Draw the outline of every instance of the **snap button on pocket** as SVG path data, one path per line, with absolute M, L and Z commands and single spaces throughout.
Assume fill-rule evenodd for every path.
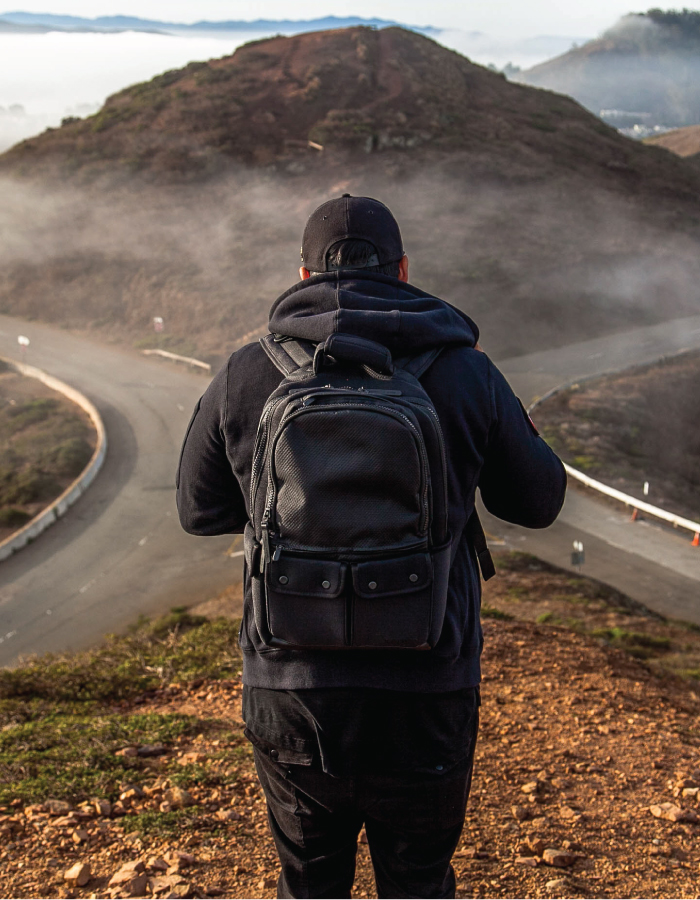
M 269 754 L 271 759 L 276 760 L 279 758 L 279 754 L 278 750 L 274 749 L 271 749 Z
M 377 586 L 377 582 L 373 581 L 371 581 L 370 583 L 369 581 L 368 588 L 371 590 L 376 590 Z
M 288 577 L 284 575 L 283 575 L 279 577 L 279 583 L 285 586 L 288 582 Z
M 330 581 L 326 580 L 325 579 L 322 583 L 322 587 L 325 589 L 330 589 L 331 585 Z
M 409 578 L 410 582 L 415 583 L 417 582 L 419 577 L 418 575 L 414 573 L 409 576 Z

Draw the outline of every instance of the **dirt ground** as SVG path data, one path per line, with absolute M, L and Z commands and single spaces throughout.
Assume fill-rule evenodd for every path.
M 454 861 L 460 897 L 697 897 L 700 871 L 700 689 L 698 682 L 657 667 L 655 660 L 672 653 L 699 654 L 700 632 L 652 617 L 608 589 L 584 579 L 575 579 L 527 557 L 510 557 L 486 590 L 484 601 L 485 646 L 482 720 L 473 787 L 464 831 Z M 0 810 L 0 889 L 4 897 L 274 897 L 277 866 L 250 752 L 240 740 L 240 677 L 189 684 L 171 684 L 116 706 L 122 713 L 191 715 L 201 723 L 201 733 L 180 736 L 151 757 L 140 748 L 121 748 L 119 754 L 133 753 L 144 779 L 137 789 L 123 784 L 122 799 L 99 811 L 95 803 L 50 809 L 51 804 L 28 805 L 18 800 Z M 182 799 L 175 789 L 177 770 L 196 764 L 202 775 L 188 786 L 190 806 L 175 833 L 149 827 Z M 376 897 L 367 844 L 359 842 L 355 897 Z M 631 645 L 614 646 L 615 635 L 648 634 L 646 661 L 630 656 Z M 88 864 L 90 879 L 80 888 L 66 882 L 64 873 L 77 863 Z M 552 620 L 575 608 L 577 621 L 554 626 Z M 114 882 L 115 873 L 131 862 L 134 866 Z
M 542 434 L 561 457 L 576 468 L 635 497 L 698 521 L 700 517 L 700 473 L 697 463 L 700 453 L 700 352 L 686 352 L 650 366 L 635 367 L 623 373 L 585 382 L 555 396 L 535 408 L 533 417 Z M 649 494 L 644 497 L 644 482 L 649 482 Z

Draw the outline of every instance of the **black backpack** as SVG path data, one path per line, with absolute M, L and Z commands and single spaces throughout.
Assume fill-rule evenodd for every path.
M 293 649 L 432 649 L 440 637 L 445 613 L 451 561 L 445 451 L 437 412 L 418 380 L 440 353 L 439 348 L 412 359 L 393 361 L 389 350 L 378 343 L 347 334 L 334 334 L 321 344 L 268 335 L 260 343 L 285 377 L 266 403 L 259 424 L 252 465 L 250 505 L 251 521 L 246 531 L 247 558 L 251 576 L 254 620 L 263 643 L 270 647 Z

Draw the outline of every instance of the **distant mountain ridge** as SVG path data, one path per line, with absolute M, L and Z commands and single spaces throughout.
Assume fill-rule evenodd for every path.
M 190 24 L 147 19 L 121 15 L 88 18 L 66 15 L 35 13 L 17 11 L 0 14 L 0 21 L 12 25 L 44 28 L 48 30 L 75 31 L 118 31 L 133 30 L 149 32 L 184 33 L 233 31 L 237 32 L 268 33 L 272 31 L 287 34 L 291 34 L 356 26 L 366 26 L 380 28 L 402 24 L 395 21 L 376 18 L 368 19 L 356 16 L 341 17 L 331 16 L 306 20 L 277 20 L 271 19 L 215 21 L 203 20 Z M 402 25 L 411 30 L 426 34 L 435 34 L 439 31 L 431 26 Z
M 667 11 L 652 9 L 646 13 L 626 15 L 598 38 L 519 74 L 518 81 L 568 94 L 597 115 L 602 111 L 627 112 L 634 118 L 637 112 L 640 124 L 674 126 L 682 126 L 700 123 L 700 13 L 691 10 Z

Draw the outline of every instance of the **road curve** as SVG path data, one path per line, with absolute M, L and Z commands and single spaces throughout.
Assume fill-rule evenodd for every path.
M 0 354 L 18 357 L 17 335 L 26 334 L 31 342 L 26 360 L 77 388 L 98 407 L 110 439 L 106 463 L 89 490 L 64 517 L 36 541 L 0 564 L 0 665 L 12 664 L 22 655 L 86 647 L 107 633 L 125 628 L 142 614 L 154 614 L 180 604 L 206 599 L 241 576 L 241 562 L 226 555 L 233 537 L 195 539 L 180 530 L 175 507 L 174 477 L 180 445 L 194 404 L 208 383 L 207 378 L 163 361 L 150 361 L 135 352 L 109 347 L 49 326 L 0 316 Z
M 109 435 L 109 457 L 92 487 L 67 515 L 34 543 L 0 565 L 0 665 L 12 665 L 21 655 L 86 647 L 108 632 L 124 629 L 142 614 L 154 614 L 179 604 L 206 599 L 241 577 L 241 561 L 228 555 L 240 545 L 239 538 L 193 538 L 181 532 L 174 507 L 174 475 L 178 452 L 191 409 L 208 382 L 204 376 L 43 325 L 0 316 L 0 354 L 17 355 L 17 334 L 31 337 L 28 361 L 83 391 L 99 408 Z M 700 551 L 693 551 L 686 538 L 650 525 L 629 525 L 623 512 L 570 490 L 562 516 L 550 529 L 533 533 L 486 517 L 488 531 L 509 546 L 525 550 L 567 568 L 572 539 L 583 539 L 587 552 L 586 573 L 609 583 L 665 614 L 700 622 Z M 500 366 L 526 403 L 564 382 L 651 361 L 686 347 L 700 347 L 700 315 L 500 362 Z
M 700 623 L 700 549 L 691 547 L 689 535 L 649 521 L 631 523 L 629 511 L 587 493 L 570 488 L 562 513 L 554 525 L 542 531 L 531 531 L 506 524 L 488 515 L 484 515 L 484 524 L 491 536 L 503 540 L 506 546 L 526 551 L 564 568 L 569 568 L 573 540 L 582 540 L 586 553 L 585 573 L 618 588 L 661 614 Z M 501 361 L 499 366 L 526 405 L 560 385 L 654 361 L 682 350 L 700 348 L 700 315 L 611 335 L 552 350 Z

